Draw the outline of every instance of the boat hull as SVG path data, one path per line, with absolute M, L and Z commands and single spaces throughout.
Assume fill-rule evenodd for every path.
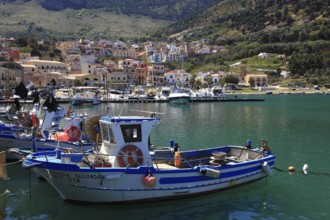
M 82 99 L 74 98 L 71 100 L 71 104 L 74 105 L 86 104 L 90 104 L 97 105 L 101 103 L 101 100 L 92 98 L 90 99 Z
M 184 97 L 186 96 L 180 97 L 181 96 L 177 96 L 175 97 L 168 97 L 168 100 L 170 104 L 188 104 L 189 100 L 189 97 Z
M 24 161 L 23 166 L 30 167 L 39 175 L 46 179 L 56 190 L 63 200 L 96 203 L 119 203 L 164 200 L 186 197 L 224 190 L 253 182 L 259 180 L 268 176 L 270 174 L 263 170 L 263 163 L 267 162 L 270 169 L 274 166 L 275 157 L 271 155 L 258 160 L 249 161 L 242 163 L 226 165 L 227 166 L 196 166 L 189 168 L 162 167 L 161 164 L 150 167 L 142 166 L 135 168 L 105 168 L 82 166 L 82 163 L 56 163 L 57 158 L 47 155 L 48 161 L 40 157 L 37 161 L 31 157 Z M 149 173 L 156 179 L 155 184 L 150 186 L 144 180 Z M 214 174 L 208 175 L 200 171 L 205 168 L 209 169 Z M 216 173 L 220 175 L 213 175 Z
M 33 142 L 32 138 L 26 137 L 28 138 L 17 138 L 15 134 L 0 134 L 0 152 L 2 151 L 6 151 L 6 159 L 9 160 L 15 160 L 22 159 L 21 156 L 16 153 L 10 151 L 10 149 L 21 149 L 36 148 L 46 150 L 54 149 L 60 145 L 61 148 L 67 148 L 77 150 L 81 150 L 83 151 L 91 149 L 93 147 L 92 143 L 84 143 L 80 144 L 77 142 L 63 142 L 63 141 L 59 143 L 58 141 L 47 139 L 35 139 L 33 144 Z

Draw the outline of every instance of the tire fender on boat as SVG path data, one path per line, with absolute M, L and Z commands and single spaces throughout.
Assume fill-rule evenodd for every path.
M 119 152 L 117 156 L 117 162 L 119 167 L 127 167 L 129 164 L 129 167 L 136 167 L 142 164 L 143 162 L 143 154 L 141 150 L 139 148 L 134 145 L 126 145 L 128 146 L 124 146 Z
M 81 132 L 79 128 L 76 126 L 71 126 L 67 128 L 66 127 L 65 131 L 68 135 L 69 137 L 69 141 L 75 141 L 79 140 L 80 136 L 81 136 Z

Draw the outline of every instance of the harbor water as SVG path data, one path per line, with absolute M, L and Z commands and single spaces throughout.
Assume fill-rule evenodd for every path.
M 173 141 L 179 144 L 181 150 L 204 148 L 225 145 L 245 145 L 247 140 L 251 140 L 252 147 L 258 147 L 263 140 L 267 140 L 277 158 L 273 176 L 251 184 L 217 193 L 177 200 L 138 204 L 121 205 L 99 204 L 74 204 L 63 201 L 57 193 L 47 182 L 39 180 L 27 169 L 23 169 L 20 164 L 7 165 L 7 172 L 10 179 L 5 181 L 0 178 L 0 194 L 9 191 L 0 197 L 0 219 L 99 219 L 141 220 L 148 219 L 166 220 L 195 219 L 324 219 L 330 219 L 330 168 L 329 164 L 330 150 L 330 96 L 317 94 L 307 95 L 264 95 L 265 101 L 261 102 L 230 102 L 190 103 L 185 106 L 166 103 L 105 103 L 95 106 L 82 105 L 73 107 L 74 112 L 87 113 L 91 115 L 106 114 L 105 106 L 110 106 L 114 115 L 150 115 L 144 111 L 163 113 L 156 115 L 162 119 L 160 125 L 155 128 L 151 136 L 151 141 L 156 147 L 167 146 Z M 304 164 L 309 164 L 309 171 L 307 175 L 301 172 Z M 289 166 L 294 166 L 296 171 L 291 173 L 287 171 Z M 67 108 L 69 104 L 60 104 Z

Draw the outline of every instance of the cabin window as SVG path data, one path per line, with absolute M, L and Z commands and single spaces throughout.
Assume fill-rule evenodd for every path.
M 125 142 L 141 142 L 142 139 L 141 134 L 141 126 L 139 125 L 122 125 L 121 128 L 123 136 Z
M 116 142 L 112 127 L 113 126 L 109 125 L 109 131 L 110 139 L 110 143 L 112 143 L 116 144 Z
M 102 140 L 105 141 L 110 142 L 110 138 L 108 128 L 106 124 L 102 123 L 101 122 L 101 126 Z
M 111 125 L 106 124 L 104 123 L 99 124 L 101 125 L 102 140 L 108 142 L 113 143 L 115 144 L 116 142 L 113 132 Z

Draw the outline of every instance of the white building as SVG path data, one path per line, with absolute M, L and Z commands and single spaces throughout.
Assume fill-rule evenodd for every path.
M 189 82 L 192 76 L 191 75 L 191 74 L 186 72 L 185 70 L 181 69 L 175 69 L 177 70 L 172 70 L 165 73 L 165 78 L 166 82 L 170 85 L 185 86 L 189 86 Z
M 153 53 L 153 54 L 149 56 L 149 62 L 152 63 L 162 63 L 162 58 L 160 53 Z
M 263 59 L 270 57 L 269 56 L 269 54 L 267 53 L 259 53 L 258 56 L 258 58 Z

